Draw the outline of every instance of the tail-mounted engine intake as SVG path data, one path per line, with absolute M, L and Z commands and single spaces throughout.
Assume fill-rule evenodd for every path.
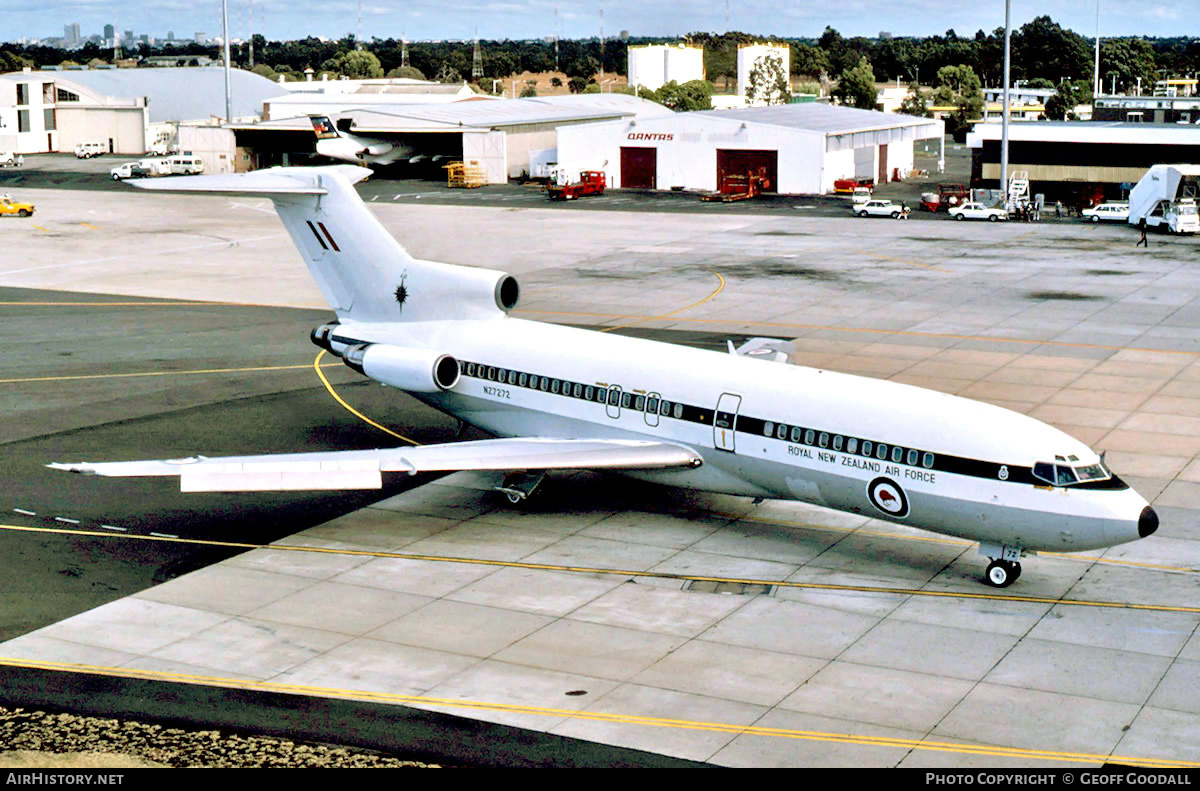
M 320 325 L 312 330 L 310 336 L 311 340 L 316 346 L 336 355 L 340 353 L 333 348 L 331 338 L 340 323 L 335 322 Z
M 375 380 L 405 391 L 432 393 L 452 389 L 460 379 L 460 366 L 457 360 L 452 356 L 431 351 L 405 348 L 386 344 L 357 344 L 346 349 L 342 356 L 343 362 L 352 369 Z

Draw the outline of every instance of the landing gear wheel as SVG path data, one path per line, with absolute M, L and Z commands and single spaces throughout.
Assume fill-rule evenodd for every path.
M 1020 576 L 1020 564 L 1001 560 L 993 560 L 989 565 L 985 573 L 985 579 L 988 584 L 997 588 L 1005 588 L 1012 584 Z

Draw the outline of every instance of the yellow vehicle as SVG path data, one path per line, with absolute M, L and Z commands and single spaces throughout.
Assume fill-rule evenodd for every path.
M 27 217 L 32 215 L 36 208 L 33 204 L 14 200 L 10 195 L 6 194 L 0 197 L 0 216 L 7 215 L 16 215 L 22 217 Z

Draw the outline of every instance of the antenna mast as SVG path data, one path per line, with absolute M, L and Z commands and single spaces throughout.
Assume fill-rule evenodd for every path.
M 477 83 L 483 76 L 483 72 L 482 55 L 478 35 L 477 26 L 475 32 L 472 72 L 472 81 Z

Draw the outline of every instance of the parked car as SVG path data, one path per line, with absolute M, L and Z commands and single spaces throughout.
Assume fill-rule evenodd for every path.
M 203 173 L 204 168 L 203 161 L 198 157 L 190 155 L 178 155 L 165 159 L 169 164 L 171 174 L 194 175 Z
M 896 219 L 907 219 L 908 213 L 907 207 L 894 203 L 890 200 L 872 199 L 863 204 L 855 205 L 852 210 L 861 217 L 876 216 L 887 216 Z
M 128 162 L 109 170 L 112 179 L 118 181 L 133 178 L 141 178 L 149 175 L 149 171 L 138 162 Z
M 1103 203 L 1088 209 L 1084 209 L 1080 214 L 1094 223 L 1102 221 L 1127 221 L 1129 216 L 1129 204 L 1125 202 L 1113 202 L 1109 203 Z
M 23 217 L 31 216 L 35 210 L 34 204 L 14 200 L 8 193 L 0 197 L 0 216 L 9 215 L 13 215 Z
M 977 202 L 968 202 L 950 210 L 949 215 L 956 220 L 975 219 L 992 221 L 1009 220 L 1008 213 L 1004 208 L 989 207 Z
M 89 141 L 76 144 L 74 151 L 76 158 L 90 158 L 108 153 L 107 147 L 104 143 L 96 141 Z

